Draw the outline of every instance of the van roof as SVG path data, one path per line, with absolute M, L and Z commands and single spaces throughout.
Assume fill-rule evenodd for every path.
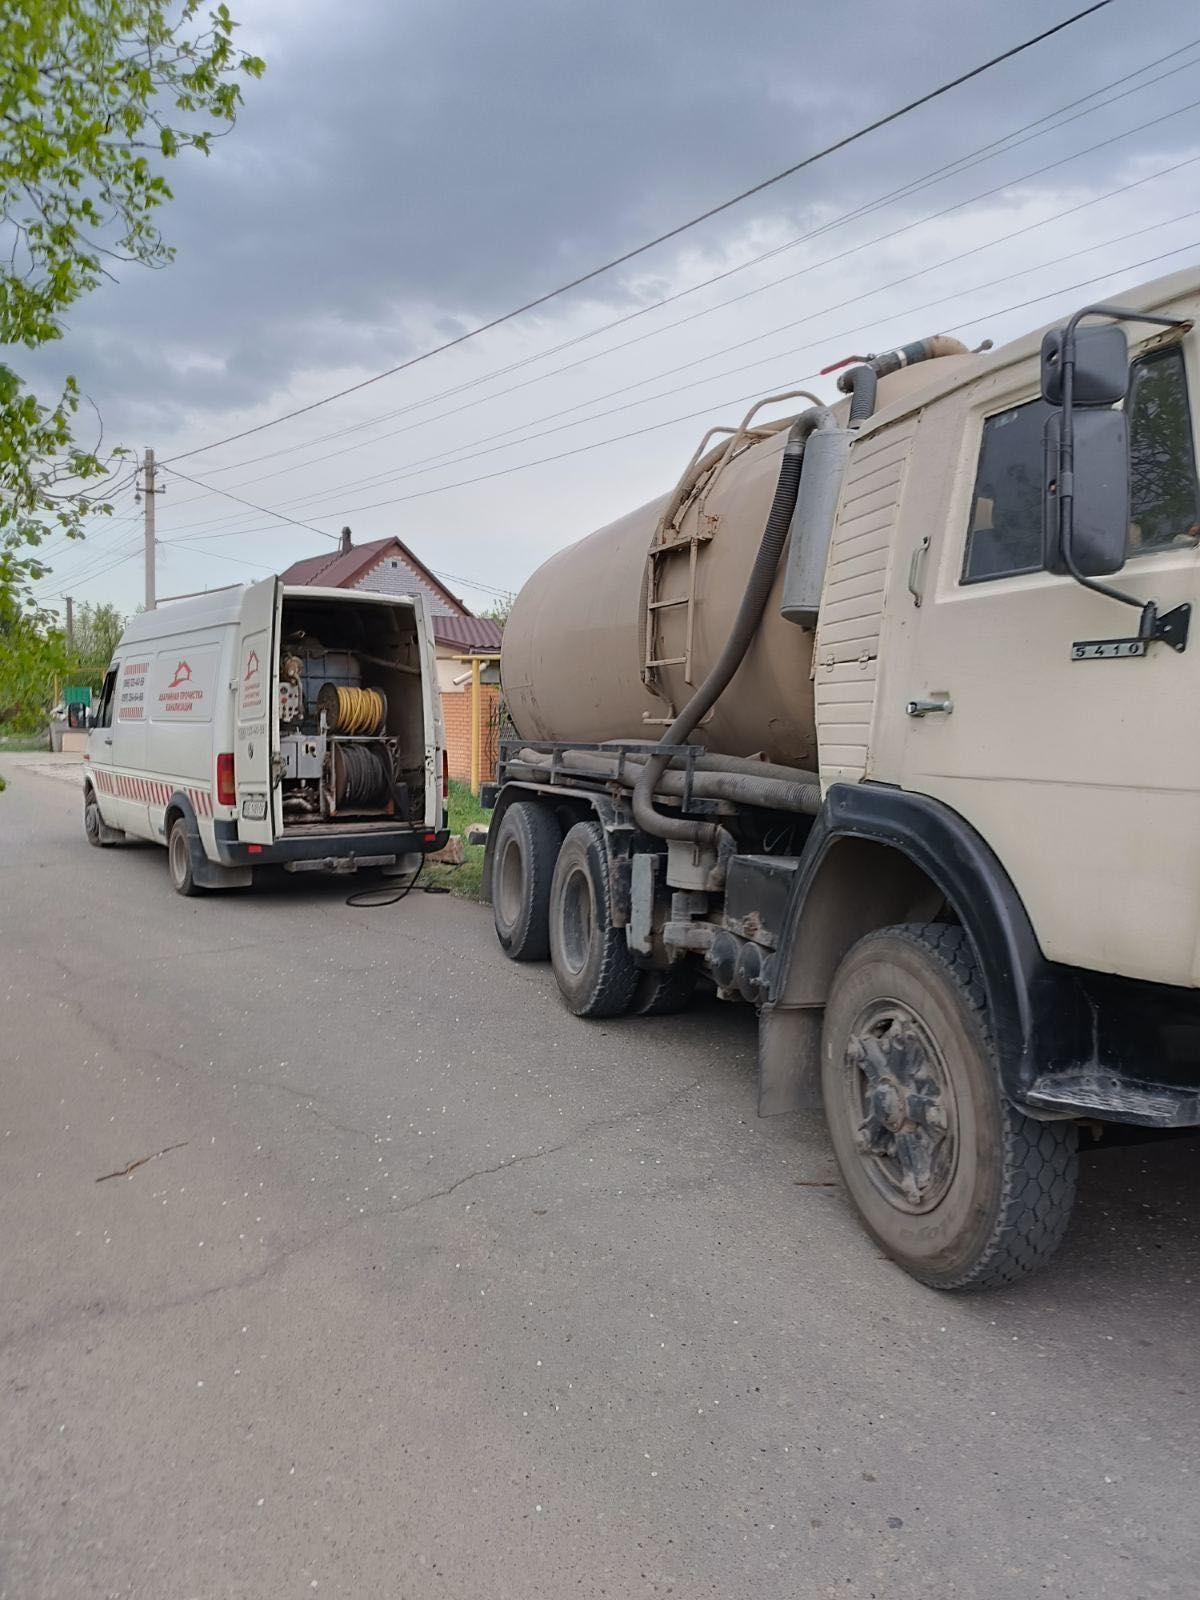
M 138 644 L 178 634 L 240 622 L 244 596 L 253 585 L 235 585 L 176 600 L 165 601 L 153 611 L 139 613 L 129 620 L 122 635 L 122 644 Z M 323 599 L 330 599 L 343 604 L 352 600 L 361 603 L 412 607 L 417 603 L 411 595 L 394 595 L 376 591 L 333 589 L 304 585 L 284 585 L 282 593 L 310 604 Z
M 182 599 L 164 602 L 154 610 L 141 612 L 128 620 L 123 635 L 123 642 L 132 643 L 234 622 L 240 619 L 243 597 L 249 585 L 236 585 Z

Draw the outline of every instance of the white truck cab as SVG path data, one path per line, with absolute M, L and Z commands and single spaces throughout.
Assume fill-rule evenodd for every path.
M 414 872 L 422 855 L 445 844 L 446 767 L 432 635 L 423 599 L 282 584 L 273 578 L 173 602 L 130 620 L 109 668 L 91 722 L 84 783 L 84 821 L 89 842 L 103 848 L 129 836 L 166 844 L 171 882 L 180 894 L 249 884 L 255 866 L 352 871 L 366 866 Z

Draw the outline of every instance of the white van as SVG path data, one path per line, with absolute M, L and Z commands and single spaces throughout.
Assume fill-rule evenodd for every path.
M 422 598 L 284 585 L 274 578 L 170 603 L 132 619 L 122 636 L 91 719 L 84 785 L 84 820 L 88 840 L 100 848 L 130 837 L 165 843 L 172 885 L 180 894 L 250 884 L 255 866 L 351 871 L 368 866 L 414 873 L 422 855 L 446 843 L 446 769 L 432 632 Z

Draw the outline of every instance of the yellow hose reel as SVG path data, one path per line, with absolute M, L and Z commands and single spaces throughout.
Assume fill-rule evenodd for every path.
M 327 683 L 321 688 L 318 698 L 318 711 L 325 713 L 327 732 L 344 736 L 373 736 L 382 733 L 386 721 L 387 709 L 386 697 L 378 689 L 349 687 Z

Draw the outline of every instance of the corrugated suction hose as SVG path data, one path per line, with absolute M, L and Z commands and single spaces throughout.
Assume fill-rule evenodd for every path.
M 806 439 L 819 425 L 832 426 L 832 416 L 824 407 L 814 407 L 797 418 L 789 430 L 773 501 L 739 609 L 724 649 L 698 689 L 663 735 L 659 745 L 668 746 L 685 743 L 735 675 L 759 627 L 788 534 L 798 492 Z M 667 816 L 654 807 L 654 795 L 671 761 L 670 754 L 651 754 L 633 790 L 632 807 L 636 823 L 650 836 L 715 846 L 723 831 L 718 823 Z

